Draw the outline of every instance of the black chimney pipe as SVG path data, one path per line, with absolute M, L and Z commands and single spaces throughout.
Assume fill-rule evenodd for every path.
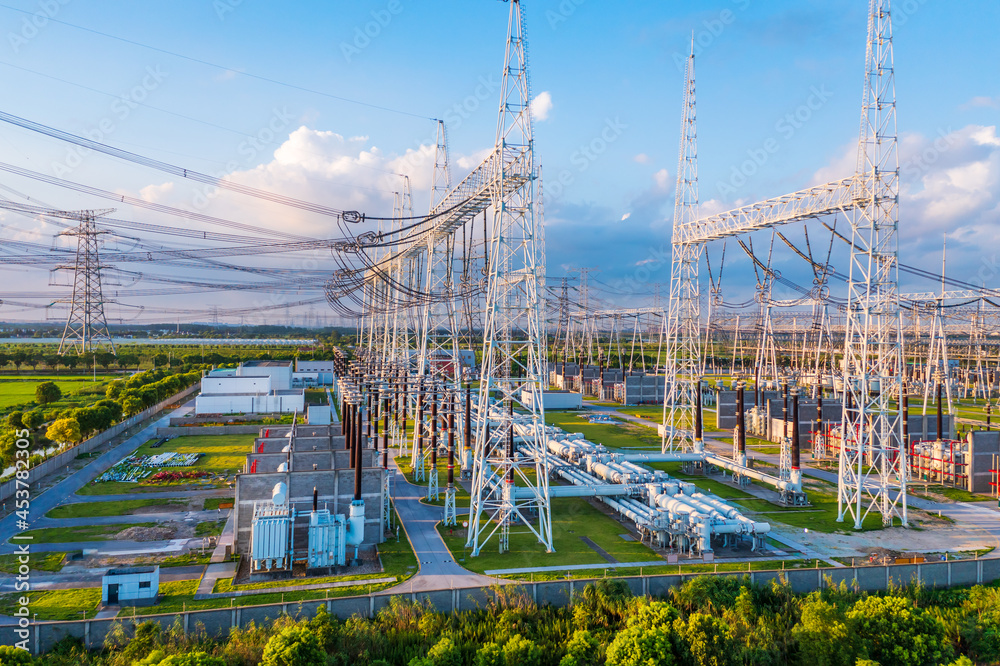
M 450 399 L 450 407 L 448 415 L 448 464 L 447 468 L 448 478 L 448 486 L 451 487 L 454 485 L 454 479 L 455 439 L 455 409 L 456 405 L 454 393 L 452 393 Z
M 936 389 L 937 405 L 937 441 L 943 441 L 943 417 L 942 394 L 942 383 L 939 378 Z
M 791 426 L 792 430 L 791 453 L 791 469 L 795 471 L 800 469 L 800 444 L 799 417 L 799 393 L 797 389 L 793 389 L 792 394 L 792 422 Z
M 432 427 L 431 430 L 431 468 L 436 470 L 437 464 L 438 426 L 439 428 L 438 417 L 438 406 L 437 402 L 438 398 L 436 387 L 432 395 L 431 416 Z
M 703 438 L 703 424 L 702 426 L 703 416 L 701 383 L 700 380 L 696 382 L 696 408 L 694 428 L 694 437 L 696 441 L 701 441 Z
M 313 491 L 313 512 L 316 512 L 318 508 L 318 491 L 316 486 L 314 486 Z
M 745 407 L 744 403 L 745 393 L 745 388 L 743 380 L 737 383 L 737 438 L 738 452 L 741 457 L 745 458 L 746 454 L 745 419 Z

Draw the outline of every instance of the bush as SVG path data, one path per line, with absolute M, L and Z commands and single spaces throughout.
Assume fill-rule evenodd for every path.
M 263 651 L 262 666 L 312 666 L 325 663 L 326 656 L 320 645 L 318 637 L 307 626 L 291 626 L 286 628 L 269 640 Z
M 0 666 L 32 666 L 38 662 L 26 651 L 10 646 L 4 645 L 0 647 Z
M 944 630 L 942 625 L 922 609 L 914 607 L 911 600 L 900 597 L 889 596 L 885 597 L 868 597 L 857 601 L 846 616 L 858 637 L 866 657 L 885 666 L 928 666 L 945 663 L 951 659 L 950 649 L 944 643 Z

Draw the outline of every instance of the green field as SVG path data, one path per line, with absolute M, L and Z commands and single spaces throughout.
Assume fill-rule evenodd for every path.
M 40 571 L 57 572 L 61 570 L 66 553 L 62 552 L 49 552 L 45 553 L 38 553 L 30 555 L 28 565 L 32 571 Z M 0 571 L 11 574 L 17 573 L 21 564 L 16 554 L 0 555 Z
M 205 499 L 203 507 L 203 510 L 220 510 L 220 504 L 227 503 L 234 503 L 234 497 L 210 497 Z
M 101 599 L 101 588 L 83 588 L 81 589 L 37 591 L 27 592 L 30 612 L 40 620 L 80 620 L 94 617 Z M 18 599 L 23 593 L 0 595 L 0 602 L 7 608 L 14 608 Z
M 186 500 L 169 500 L 150 499 L 146 500 L 129 500 L 102 502 L 75 503 L 58 506 L 48 512 L 45 516 L 55 519 L 131 515 L 138 509 L 151 506 L 162 506 L 164 513 L 174 511 L 182 511 L 187 505 Z
M 63 399 L 46 406 L 46 408 L 67 408 L 81 406 L 81 402 L 93 402 L 82 396 L 71 396 L 70 394 L 80 392 L 103 399 L 107 381 L 116 377 L 116 375 L 99 374 L 95 383 L 90 375 L 0 375 L 0 413 L 15 405 L 28 403 L 35 407 L 35 389 L 38 384 L 49 381 L 56 382 L 63 394 Z
M 96 525 L 44 528 L 26 531 L 21 533 L 32 537 L 34 543 L 59 543 L 97 541 L 104 541 L 113 539 L 114 535 L 128 528 L 135 527 L 153 527 L 157 524 L 150 522 L 137 523 L 106 525 Z
M 612 448 L 650 449 L 661 450 L 661 441 L 656 432 L 646 427 L 627 423 L 611 424 L 592 424 L 582 417 L 591 414 L 586 411 L 561 411 L 551 410 L 545 412 L 545 420 L 547 424 L 559 427 L 568 433 L 582 433 L 587 440 Z
M 451 537 L 448 529 L 439 524 L 438 530 L 457 562 L 466 568 L 479 573 L 495 569 L 605 563 L 605 559 L 580 538 L 587 537 L 613 557 L 622 562 L 654 561 L 661 559 L 654 551 L 635 541 L 626 541 L 620 537 L 628 531 L 620 523 L 580 498 L 554 498 L 552 502 L 552 530 L 554 553 L 547 553 L 527 527 L 520 524 L 511 528 L 508 553 L 497 553 L 497 535 L 495 535 L 477 557 L 473 557 L 465 548 L 464 530 L 457 530 Z

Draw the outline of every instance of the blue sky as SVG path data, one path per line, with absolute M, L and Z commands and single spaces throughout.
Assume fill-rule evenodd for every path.
M 407 171 L 416 187 L 415 208 L 426 209 L 435 118 L 446 118 L 456 178 L 476 164 L 493 143 L 508 6 L 495 0 L 264 3 L 257 0 L 150 1 L 2 0 L 0 15 L 0 79 L 6 92 L 0 110 L 74 133 L 100 132 L 101 141 L 151 157 L 337 207 L 389 214 L 401 171 Z M 669 278 L 668 251 L 682 89 L 682 62 L 694 33 L 696 43 L 700 188 L 706 210 L 720 210 L 850 174 L 859 122 L 867 10 L 866 0 L 798 1 L 729 0 L 655 3 L 567 0 L 526 3 L 533 94 L 544 96 L 535 125 L 537 157 L 545 172 L 549 275 L 560 276 L 573 267 L 600 266 L 602 283 L 633 286 L 623 300 L 643 301 L 652 284 Z M 903 183 L 901 256 L 906 263 L 940 265 L 941 234 L 947 232 L 956 275 L 977 282 L 1000 235 L 1000 141 L 995 130 L 1000 112 L 1000 47 L 995 37 L 1000 21 L 1000 4 L 982 1 L 964 3 L 962 12 L 942 0 L 895 2 L 895 62 Z M 169 176 L 97 155 L 75 156 L 65 144 L 0 123 L 0 161 L 184 208 L 198 203 L 197 191 Z M 339 235 L 329 222 L 220 196 L 208 203 L 206 212 L 259 225 L 321 236 Z M 104 207 L 105 202 L 2 175 L 0 183 L 61 208 Z M 741 301 L 751 274 L 733 246 L 727 252 L 727 289 Z M 4 236 L 51 243 L 51 229 L 7 215 Z M 47 271 L 9 272 L 6 295 L 47 288 Z M 255 300 L 207 293 L 197 307 L 226 307 Z M 778 146 L 745 178 L 733 172 L 765 146 Z M 802 263 L 786 251 L 774 260 L 787 274 L 807 277 Z M 164 219 L 125 206 L 118 217 L 165 224 Z M 602 134 L 613 137 L 592 160 L 580 156 Z M 35 318 L 33 312 L 1 307 L 0 318 Z M 176 305 L 178 298 L 152 297 L 129 302 Z

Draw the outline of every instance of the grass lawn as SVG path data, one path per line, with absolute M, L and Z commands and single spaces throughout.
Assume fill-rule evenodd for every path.
M 976 494 L 960 488 L 949 487 L 936 485 L 925 486 L 918 481 L 913 480 L 908 484 L 911 494 L 922 494 L 926 492 L 946 497 L 957 502 L 973 502 L 992 501 L 997 498 L 982 494 Z
M 139 447 L 135 453 L 139 456 L 170 452 L 184 453 L 204 453 L 193 466 L 181 468 L 164 468 L 170 470 L 203 470 L 220 474 L 235 472 L 243 467 L 246 454 L 251 453 L 255 435 L 196 435 L 176 437 L 154 449 L 150 446 L 157 440 L 152 440 Z
M 182 482 L 165 482 L 157 484 L 118 482 L 113 481 L 97 483 L 93 482 L 86 485 L 76 492 L 79 495 L 91 496 L 96 495 L 115 495 L 135 493 L 153 493 L 169 491 L 206 490 L 217 489 L 226 487 L 224 483 L 202 482 L 195 480 L 189 480 Z
M 661 450 L 661 441 L 658 435 L 649 428 L 626 423 L 616 424 L 591 424 L 582 416 L 586 416 L 588 412 L 564 411 L 550 410 L 545 413 L 546 424 L 559 427 L 568 433 L 582 433 L 587 440 L 596 443 L 602 444 L 610 448 L 650 449 Z
M 226 504 L 233 505 L 234 501 L 234 497 L 210 497 L 205 499 L 204 504 L 204 510 L 219 510 L 221 504 Z M 227 507 L 232 509 L 232 506 Z
M 131 515 L 138 509 L 151 506 L 163 506 L 163 512 L 180 511 L 187 506 L 187 501 L 178 499 L 174 500 L 147 499 L 143 500 L 128 500 L 101 502 L 74 503 L 55 507 L 46 514 L 47 517 L 56 519 Z
M 190 551 L 180 555 L 169 556 L 161 559 L 153 558 L 137 558 L 135 564 L 136 566 L 157 564 L 162 568 L 209 564 L 212 556 L 211 550 L 204 555 L 196 551 Z
M 90 525 L 70 527 L 62 527 L 44 528 L 26 531 L 21 534 L 32 536 L 34 543 L 61 543 L 111 540 L 116 533 L 131 527 L 153 527 L 157 524 L 150 522 L 137 523 L 106 525 Z
M 98 587 L 64 590 L 32 591 L 26 592 L 29 600 L 29 611 L 40 620 L 83 620 L 85 611 L 87 618 L 93 618 L 96 613 L 97 607 L 101 599 L 101 589 Z M 0 603 L 5 608 L 14 608 L 19 597 L 26 593 L 10 594 L 0 595 Z
M 475 558 L 465 550 L 464 530 L 455 530 L 454 536 L 449 536 L 449 529 L 439 524 L 438 530 L 457 562 L 468 569 L 480 573 L 487 570 L 541 566 L 555 566 L 569 564 L 599 564 L 607 561 L 580 538 L 587 537 L 619 561 L 626 562 L 651 561 L 661 559 L 652 550 L 637 542 L 625 540 L 618 536 L 627 532 L 625 527 L 581 498 L 553 498 L 552 503 L 554 553 L 547 553 L 527 527 L 522 524 L 511 528 L 508 553 L 497 553 L 497 534 Z
M 35 389 L 38 384 L 49 381 L 55 382 L 61 390 L 64 397 L 59 401 L 46 406 L 46 408 L 68 408 L 82 406 L 82 403 L 89 403 L 103 398 L 107 382 L 118 375 L 97 375 L 97 382 L 89 375 L 0 375 L 0 413 L 13 406 L 28 403 L 35 405 Z
M 220 536 L 226 523 L 225 519 L 217 521 L 203 521 L 198 523 L 195 527 L 195 536 L 197 537 Z
M 57 572 L 61 570 L 63 565 L 63 560 L 66 554 L 62 552 L 45 552 L 30 555 L 28 565 L 32 571 L 40 571 Z M 17 554 L 0 555 L 0 571 L 11 574 L 16 574 L 20 565 Z

